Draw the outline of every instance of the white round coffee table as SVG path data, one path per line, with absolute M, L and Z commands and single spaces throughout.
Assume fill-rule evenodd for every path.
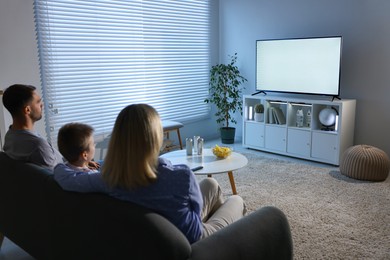
M 241 168 L 245 166 L 248 162 L 247 158 L 243 155 L 236 152 L 232 152 L 230 156 L 224 159 L 219 159 L 212 153 L 211 149 L 204 149 L 202 155 L 195 155 L 195 154 L 187 156 L 186 154 L 186 150 L 178 150 L 166 153 L 160 156 L 171 161 L 173 165 L 180 164 L 186 164 L 192 169 L 199 166 L 203 166 L 203 169 L 193 172 L 197 175 L 207 175 L 211 178 L 212 174 L 228 173 L 229 178 L 232 189 L 233 194 L 237 194 L 234 180 L 233 171 Z

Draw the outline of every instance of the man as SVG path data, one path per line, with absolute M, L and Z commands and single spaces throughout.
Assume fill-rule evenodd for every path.
M 63 163 L 62 155 L 45 139 L 38 135 L 34 130 L 34 123 L 42 118 L 42 111 L 43 105 L 42 100 L 37 92 L 35 87 L 30 85 L 15 84 L 7 88 L 3 94 L 3 104 L 10 113 L 13 119 L 13 123 L 10 127 L 5 136 L 5 140 L 3 149 L 6 154 L 13 159 L 33 163 L 52 170 L 58 163 Z

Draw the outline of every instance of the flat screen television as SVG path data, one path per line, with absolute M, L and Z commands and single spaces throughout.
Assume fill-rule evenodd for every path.
M 333 36 L 331 37 L 300 38 L 256 40 L 256 90 L 261 92 L 281 92 L 307 94 L 313 94 L 335 96 L 339 95 L 340 76 L 341 64 L 342 36 Z

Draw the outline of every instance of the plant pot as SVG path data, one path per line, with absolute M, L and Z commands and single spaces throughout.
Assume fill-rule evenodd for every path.
M 234 142 L 235 132 L 236 128 L 232 127 L 222 127 L 220 128 L 221 136 L 221 140 L 223 144 L 233 144 Z
M 255 113 L 255 118 L 254 116 L 255 121 L 259 122 L 263 122 L 264 118 L 264 113 Z

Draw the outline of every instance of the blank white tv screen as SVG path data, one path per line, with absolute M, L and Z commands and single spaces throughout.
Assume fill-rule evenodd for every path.
M 339 96 L 340 69 L 341 61 L 342 36 L 336 37 L 307 38 L 297 39 L 261 40 L 256 40 L 256 90 L 263 91 L 301 93 Z

